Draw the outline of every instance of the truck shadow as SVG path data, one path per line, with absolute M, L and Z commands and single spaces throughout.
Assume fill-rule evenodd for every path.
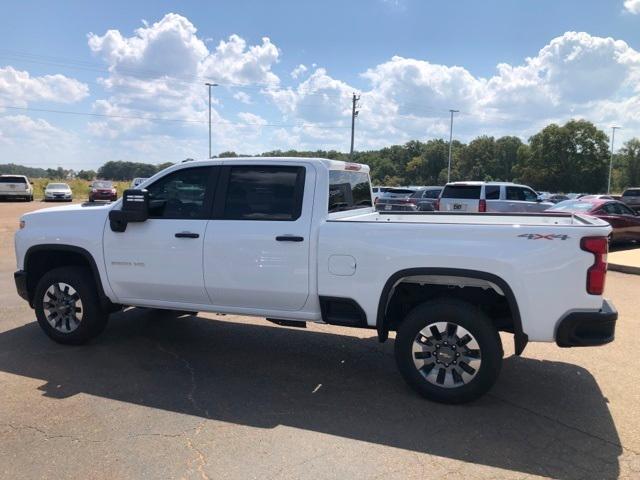
M 82 393 L 216 420 L 269 429 L 282 425 L 529 474 L 563 479 L 619 477 L 620 440 L 601 391 L 592 376 L 582 368 L 565 363 L 512 357 L 506 359 L 500 380 L 491 393 L 471 405 L 447 406 L 425 401 L 414 394 L 398 375 L 392 355 L 393 341 L 380 345 L 374 337 L 364 339 L 343 335 L 192 317 L 175 318 L 136 308 L 113 316 L 107 332 L 90 346 L 64 348 L 46 339 L 35 322 L 0 334 L 0 371 L 43 380 L 40 390 L 48 397 L 63 398 Z

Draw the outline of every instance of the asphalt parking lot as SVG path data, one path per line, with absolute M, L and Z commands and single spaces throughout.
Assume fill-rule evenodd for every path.
M 306 330 L 274 326 L 261 319 L 207 314 L 180 317 L 134 308 L 113 316 L 106 332 L 91 345 L 70 348 L 53 343 L 38 329 L 33 312 L 16 293 L 12 274 L 15 268 L 12 236 L 22 212 L 45 206 L 37 203 L 0 203 L 0 477 L 13 479 L 28 478 L 182 478 L 193 479 L 254 478 L 451 478 L 530 478 L 583 479 L 640 478 L 640 357 L 638 350 L 640 276 L 609 272 L 606 294 L 620 312 L 616 342 L 600 348 L 560 349 L 551 344 L 529 344 L 523 357 L 514 357 L 511 336 L 504 336 L 505 358 L 502 374 L 492 392 L 473 404 L 452 407 L 431 403 L 416 396 L 396 373 L 392 341 L 379 345 L 373 332 L 313 324 Z

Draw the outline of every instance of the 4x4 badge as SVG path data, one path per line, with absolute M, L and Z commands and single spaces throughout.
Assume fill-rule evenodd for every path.
M 565 240 L 569 238 L 569 236 L 565 234 L 535 234 L 532 233 L 528 234 L 521 234 L 517 237 L 522 237 L 531 240 L 538 240 L 542 239 L 549 240 L 553 240 L 557 239 L 561 240 Z

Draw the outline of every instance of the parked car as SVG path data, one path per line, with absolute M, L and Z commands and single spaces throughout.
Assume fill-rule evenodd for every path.
M 443 188 L 440 186 L 419 187 L 410 197 L 410 201 L 416 205 L 416 211 L 434 211 L 436 203 Z
M 376 210 L 389 212 L 394 211 L 416 211 L 417 209 L 416 204 L 410 199 L 415 192 L 415 190 L 407 188 L 392 188 L 382 194 L 374 200 Z
M 612 232 L 610 238 L 611 243 L 627 242 L 640 240 L 640 215 L 622 202 L 604 198 L 588 198 L 586 196 L 576 200 L 568 200 L 557 204 L 546 211 L 551 212 L 567 212 L 590 215 L 604 220 L 610 224 L 612 228 Z
M 580 197 L 579 199 L 582 200 L 589 200 L 600 199 L 611 200 L 615 200 L 614 196 L 607 194 L 594 194 L 592 195 L 585 195 Z
M 625 204 L 631 208 L 636 211 L 640 211 L 640 188 L 627 188 L 623 193 L 621 199 Z
M 386 192 L 393 189 L 394 187 L 373 186 L 372 188 L 372 192 L 374 201 L 381 195 Z
M 90 185 L 89 200 L 91 202 L 98 200 L 102 200 L 115 201 L 117 198 L 117 191 L 115 187 L 111 181 L 101 180 L 96 180 Z
M 535 191 L 529 187 L 508 182 L 453 182 L 447 184 L 443 189 L 437 204 L 439 211 L 454 212 L 541 212 L 551 207 L 553 204 L 549 202 L 543 202 Z
M 556 204 L 562 201 L 569 200 L 569 196 L 562 194 L 552 194 L 546 201 Z
M 445 403 L 469 402 L 487 392 L 497 379 L 504 358 L 500 331 L 513 333 L 515 355 L 520 355 L 529 341 L 553 342 L 562 347 L 594 346 L 613 342 L 618 312 L 602 297 L 606 274 L 607 237 L 612 229 L 605 221 L 586 216 L 578 222 L 572 215 L 486 215 L 480 224 L 475 216 L 446 214 L 380 216 L 372 207 L 368 166 L 325 159 L 271 157 L 195 161 L 166 168 L 145 190 L 128 190 L 122 201 L 89 208 L 81 204 L 23 214 L 14 240 L 18 271 L 14 274 L 17 291 L 34 309 L 39 325 L 50 338 L 62 344 L 88 343 L 105 329 L 109 314 L 127 305 L 193 312 L 203 311 L 259 316 L 284 326 L 305 326 L 305 321 L 373 329 L 381 342 L 396 330 L 394 353 L 399 370 L 409 385 L 426 398 Z M 301 365 L 315 352 L 295 351 L 291 359 Z M 202 195 L 186 193 L 198 189 Z
M 0 175 L 0 199 L 22 199 L 26 201 L 33 201 L 33 186 L 26 176 L 22 175 Z
M 136 188 L 141 184 L 149 178 L 143 177 L 137 177 L 133 179 L 131 183 L 130 188 Z
M 44 201 L 72 201 L 73 196 L 72 191 L 69 185 L 65 183 L 48 183 L 44 191 Z

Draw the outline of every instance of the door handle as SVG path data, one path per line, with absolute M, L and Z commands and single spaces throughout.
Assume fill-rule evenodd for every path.
M 177 232 L 179 233 L 175 233 L 175 237 L 178 238 L 199 238 L 199 234 L 198 233 L 186 232 Z
M 301 242 L 305 240 L 302 236 L 288 235 L 283 235 L 281 236 L 276 236 L 276 241 L 297 242 Z

